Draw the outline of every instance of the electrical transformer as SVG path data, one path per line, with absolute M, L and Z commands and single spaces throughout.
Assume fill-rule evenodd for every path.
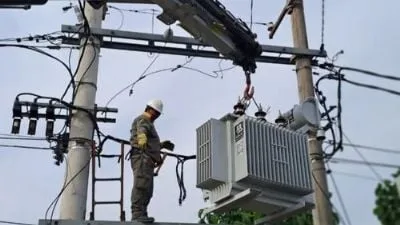
M 302 133 L 287 129 L 280 126 L 245 115 L 239 116 L 228 114 L 220 119 L 210 119 L 197 129 L 197 187 L 203 190 L 204 199 L 212 204 L 204 211 L 209 212 L 225 212 L 235 208 L 246 209 L 266 214 L 270 221 L 283 219 L 294 213 L 313 207 L 311 174 L 308 153 L 307 136 Z

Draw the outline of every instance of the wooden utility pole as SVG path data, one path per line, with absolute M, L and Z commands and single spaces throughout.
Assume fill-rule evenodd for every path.
M 309 151 L 314 192 L 315 207 L 313 211 L 313 217 L 314 225 L 333 225 L 333 216 L 329 196 L 325 164 L 323 158 L 322 143 L 316 139 L 316 132 L 310 132 L 309 137 Z M 296 70 L 298 83 L 299 99 L 302 103 L 306 98 L 315 97 L 313 80 L 312 75 L 311 58 L 306 56 L 298 56 L 295 58 L 296 64 Z M 295 48 L 308 49 L 308 44 L 305 20 L 303 0 L 293 0 L 293 8 L 291 13 L 292 31 L 294 46 Z

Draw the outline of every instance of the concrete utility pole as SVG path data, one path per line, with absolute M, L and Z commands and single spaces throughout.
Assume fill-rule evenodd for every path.
M 313 217 L 314 225 L 333 225 L 333 216 L 329 196 L 325 165 L 322 156 L 322 143 L 316 139 L 316 133 L 312 132 L 309 136 L 309 151 L 311 163 L 311 169 L 313 176 L 314 197 L 316 205 L 313 211 Z M 299 98 L 301 102 L 310 97 L 315 97 L 313 80 L 312 76 L 311 59 L 308 57 L 296 56 L 296 67 L 298 83 Z M 294 4 L 291 16 L 293 41 L 295 47 L 302 49 L 308 49 L 308 44 L 305 20 L 304 11 L 304 5 L 303 0 L 294 0 L 293 3 Z
M 86 112 L 78 110 L 73 113 L 71 120 L 70 133 L 70 139 L 68 147 L 68 164 L 65 178 L 67 183 L 70 182 L 64 191 L 62 195 L 60 210 L 60 219 L 70 219 L 85 220 L 87 197 L 90 159 L 92 148 L 93 131 L 94 124 Z M 92 36 L 87 43 L 78 73 L 76 79 L 76 86 L 79 86 L 74 103 L 74 105 L 91 110 L 94 108 L 97 85 L 98 67 L 98 62 L 100 50 L 99 40 Z M 85 15 L 91 28 L 101 28 L 103 16 L 103 6 L 98 9 L 93 8 L 88 2 L 85 2 Z M 81 40 L 81 46 L 87 37 L 83 36 Z M 80 54 L 82 54 L 82 48 Z

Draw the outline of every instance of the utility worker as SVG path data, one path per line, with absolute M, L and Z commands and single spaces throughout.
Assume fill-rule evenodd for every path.
M 154 218 L 147 215 L 147 208 L 152 197 L 153 196 L 154 168 L 161 165 L 162 161 L 160 149 L 165 148 L 172 151 L 174 147 L 173 143 L 169 141 L 160 142 L 160 139 L 153 123 L 162 114 L 163 104 L 161 100 L 151 100 L 146 106 L 144 113 L 135 118 L 132 124 L 131 131 L 131 136 L 130 140 L 132 148 L 131 155 L 131 165 L 134 177 L 134 181 L 131 198 L 131 204 L 132 220 L 144 223 L 154 223 Z

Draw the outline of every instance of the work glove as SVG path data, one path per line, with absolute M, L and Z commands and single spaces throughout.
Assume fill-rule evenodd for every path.
M 167 140 L 162 142 L 161 141 L 160 145 L 162 149 L 164 148 L 168 150 L 173 151 L 175 146 L 171 141 Z
M 142 133 L 141 133 L 137 135 L 138 145 L 138 146 L 141 150 L 145 150 L 146 146 L 147 146 L 147 142 L 148 142 L 146 134 Z

